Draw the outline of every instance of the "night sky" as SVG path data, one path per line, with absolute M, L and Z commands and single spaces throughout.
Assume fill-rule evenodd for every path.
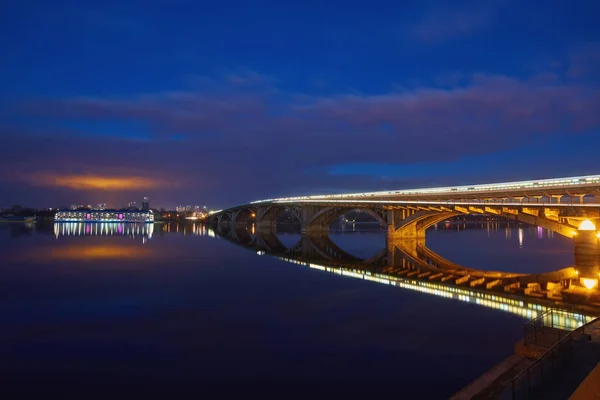
M 219 208 L 276 196 L 488 182 L 600 173 L 600 4 L 597 0 L 533 1 L 503 0 L 449 1 L 166 1 L 113 1 L 7 0 L 0 14 L 0 206 L 56 207 L 73 203 L 107 203 L 116 208 L 149 195 L 153 207 L 196 204 Z

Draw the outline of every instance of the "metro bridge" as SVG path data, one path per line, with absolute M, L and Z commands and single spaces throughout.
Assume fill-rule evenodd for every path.
M 458 186 L 341 194 L 331 194 L 265 199 L 210 213 L 210 219 L 218 224 L 233 224 L 246 227 L 252 221 L 257 231 L 275 231 L 278 217 L 285 212 L 291 213 L 300 223 L 302 232 L 309 234 L 322 234 L 328 232 L 331 224 L 349 211 L 360 210 L 370 215 L 383 226 L 387 228 L 388 243 L 414 241 L 418 244 L 425 242 L 426 229 L 441 221 L 468 214 L 492 215 L 544 228 L 574 239 L 582 274 L 598 280 L 600 269 L 600 232 L 596 231 L 600 224 L 600 174 L 574 177 Z
M 569 237 L 575 236 L 583 221 L 593 222 L 600 219 L 600 175 L 476 185 L 343 194 L 330 194 L 280 198 L 261 200 L 211 213 L 211 218 L 219 222 L 246 223 L 252 219 L 259 230 L 274 228 L 277 217 L 284 211 L 289 211 L 300 221 L 303 231 L 328 231 L 332 222 L 351 210 L 362 210 L 387 227 L 391 236 L 404 238 L 423 237 L 427 228 L 440 221 L 464 214 L 490 214 L 539 226 Z M 584 229 L 592 230 L 591 225 L 586 223 Z

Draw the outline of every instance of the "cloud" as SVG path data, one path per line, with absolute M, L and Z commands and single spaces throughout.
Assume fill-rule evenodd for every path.
M 597 127 L 600 120 L 598 112 L 599 90 L 582 84 L 557 81 L 555 76 L 547 74 L 521 80 L 499 75 L 474 74 L 467 78 L 467 85 L 444 89 L 429 87 L 373 95 L 363 94 L 347 94 L 322 97 L 271 94 L 263 91 L 209 93 L 181 91 L 119 99 L 81 97 L 62 100 L 51 99 L 32 102 L 25 107 L 24 112 L 56 121 L 73 120 L 139 122 L 147 126 L 151 134 L 164 137 L 185 134 L 189 137 L 204 138 L 213 146 L 230 144 L 233 149 L 240 144 L 260 149 L 274 140 L 285 138 L 286 143 L 297 144 L 297 149 L 309 150 L 311 138 L 327 141 L 369 136 L 392 139 L 415 140 L 434 139 L 438 141 L 467 140 L 484 141 L 500 135 L 507 138 L 523 135 L 548 134 L 566 129 L 572 132 L 583 131 Z M 382 124 L 388 125 L 392 129 L 381 129 Z
M 367 176 L 334 176 L 313 167 L 358 163 L 409 164 L 458 160 L 469 155 L 491 153 L 544 142 L 559 134 L 575 135 L 600 128 L 600 91 L 580 81 L 562 81 L 554 77 L 538 75 L 525 79 L 477 73 L 461 77 L 463 84 L 444 89 L 424 86 L 410 90 L 399 90 L 378 94 L 344 94 L 317 96 L 279 91 L 270 84 L 253 86 L 250 90 L 231 90 L 235 85 L 226 78 L 209 91 L 191 89 L 118 98 L 80 97 L 29 101 L 18 111 L 40 123 L 46 133 L 32 135 L 24 130 L 2 135 L 13 147 L 0 151 L 0 180 L 14 179 L 8 171 L 22 171 L 18 178 L 31 184 L 60 186 L 71 190 L 132 191 L 136 189 L 160 192 L 160 186 L 173 188 L 160 194 L 181 198 L 186 193 L 202 193 L 203 198 L 219 199 L 220 204 L 233 204 L 277 194 L 296 194 L 342 188 L 374 188 L 383 184 L 387 187 L 395 183 Z M 116 138 L 94 138 L 61 128 L 66 121 L 80 121 L 96 126 L 103 121 L 135 122 L 143 125 L 155 140 L 134 143 Z M 31 149 L 33 136 L 37 148 L 43 149 L 33 161 L 20 156 Z M 177 135 L 186 135 L 180 141 L 168 140 Z
M 473 75 L 470 85 L 448 90 L 423 88 L 408 92 L 365 96 L 339 96 L 335 98 L 319 99 L 312 108 L 321 115 L 343 120 L 355 126 L 374 128 L 379 123 L 385 121 L 393 126 L 400 136 L 439 139 L 453 137 L 460 140 L 470 139 L 482 141 L 496 137 L 510 138 L 515 136 L 557 132 L 562 129 L 564 120 L 571 117 L 592 116 L 598 107 L 597 92 L 586 88 L 566 85 L 540 85 L 527 81 L 521 81 L 501 76 Z M 597 117 L 588 128 L 597 124 Z
M 166 179 L 149 176 L 133 176 L 121 175 L 107 176 L 88 174 L 68 174 L 57 172 L 45 172 L 34 171 L 12 174 L 4 177 L 0 176 L 0 181 L 10 182 L 19 181 L 33 186 L 42 187 L 46 187 L 63 188 L 80 191 L 114 191 L 121 192 L 158 189 L 170 189 L 182 186 L 184 184 L 178 179 Z
M 145 189 L 154 189 L 166 183 L 150 178 L 135 176 L 137 177 L 105 176 L 81 175 L 51 176 L 53 175 L 38 175 L 31 181 L 42 186 L 49 186 L 64 187 L 77 190 L 98 190 L 121 191 Z

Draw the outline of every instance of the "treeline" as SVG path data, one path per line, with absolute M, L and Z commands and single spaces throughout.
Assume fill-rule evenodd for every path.
M 40 210 L 33 208 L 28 207 L 24 207 L 20 205 L 13 205 L 11 208 L 0 211 L 0 215 L 7 215 L 23 217 L 30 217 L 37 216 L 42 218 L 47 217 L 54 217 L 55 211 L 44 210 Z

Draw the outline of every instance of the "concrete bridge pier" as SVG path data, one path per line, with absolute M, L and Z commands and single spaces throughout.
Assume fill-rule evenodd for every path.
M 267 233 L 272 232 L 276 232 L 277 218 L 279 210 L 272 207 L 258 207 L 255 212 L 255 230 L 258 232 L 263 232 Z
M 241 210 L 231 211 L 231 219 L 236 229 L 242 229 L 247 228 L 248 224 L 251 220 L 251 215 L 253 215 L 252 211 L 248 209 L 239 209 Z
M 575 257 L 575 262 L 581 284 L 587 288 L 595 291 L 599 291 L 600 267 L 600 235 L 598 231 L 591 229 L 591 226 L 585 226 L 582 224 L 583 229 L 579 229 L 574 239 Z
M 433 225 L 444 220 L 451 218 L 462 213 L 453 211 L 433 211 L 409 209 L 403 209 L 399 210 L 389 210 L 387 213 L 387 233 L 388 241 L 400 241 L 409 239 L 414 240 L 421 240 L 425 243 L 426 230 Z
M 308 235 L 315 236 L 328 235 L 332 218 L 333 210 L 327 207 L 314 206 L 310 205 L 305 205 L 298 211 L 301 224 L 301 232 Z

